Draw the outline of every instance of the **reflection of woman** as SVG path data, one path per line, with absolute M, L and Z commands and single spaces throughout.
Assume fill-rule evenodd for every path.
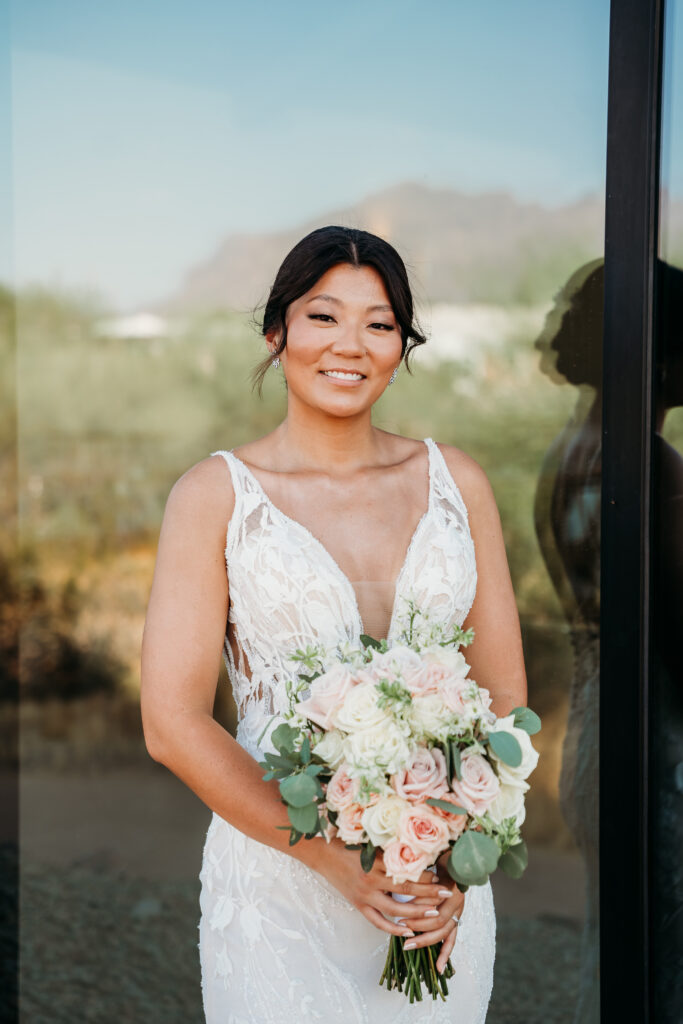
M 569 624 L 574 660 L 567 729 L 563 749 L 560 789 L 561 808 L 584 860 L 587 883 L 581 958 L 581 978 L 575 1013 L 576 1024 L 599 1020 L 598 833 L 598 748 L 600 563 L 600 529 L 602 382 L 603 265 L 601 259 L 579 268 L 560 292 L 536 346 L 542 351 L 541 369 L 559 383 L 571 382 L 580 391 L 575 412 L 546 454 L 539 478 L 534 509 L 537 534 L 544 559 Z
M 651 854 L 652 900 L 652 958 L 657 970 L 654 988 L 654 1018 L 663 1024 L 680 1020 L 683 997 L 683 744 L 683 650 L 680 643 L 683 632 L 683 454 L 662 436 L 668 410 L 683 406 L 683 270 L 658 261 L 657 268 L 658 318 L 658 353 L 655 399 L 655 431 L 653 449 L 654 502 L 653 559 L 654 591 L 653 670 L 650 694 L 650 833 L 654 838 Z
M 275 782 L 265 782 L 257 761 L 270 746 L 266 722 L 286 709 L 285 683 L 291 672 L 290 652 L 312 643 L 358 642 L 361 631 L 394 640 L 402 598 L 410 594 L 421 607 L 476 630 L 477 638 L 468 651 L 473 678 L 490 689 L 498 715 L 526 702 L 526 683 L 518 619 L 495 500 L 483 469 L 460 449 L 387 433 L 371 425 L 371 409 L 412 347 L 424 340 L 413 323 L 413 303 L 402 259 L 388 243 L 364 231 L 329 227 L 312 232 L 290 252 L 279 270 L 265 310 L 263 330 L 274 365 L 281 364 L 287 384 L 288 416 L 272 433 L 228 452 L 216 452 L 191 467 L 173 486 L 165 512 L 143 643 L 143 720 L 151 756 L 167 765 L 214 811 L 205 846 L 202 873 L 200 944 L 204 1006 L 208 1022 L 284 1021 L 303 1017 L 331 1021 L 484 1021 L 492 985 L 495 921 L 490 885 L 471 887 L 463 897 L 440 863 L 438 883 L 425 871 L 417 883 L 392 884 L 379 857 L 369 875 L 362 871 L 358 854 L 339 840 L 305 840 L 288 847 L 287 815 Z M 443 941 L 439 969 L 453 950 L 450 1004 L 418 1005 L 378 985 L 389 933 L 404 934 L 409 924 L 417 947 Z M 239 712 L 237 743 L 212 717 L 221 647 L 226 658 Z M 415 895 L 397 925 L 391 891 Z

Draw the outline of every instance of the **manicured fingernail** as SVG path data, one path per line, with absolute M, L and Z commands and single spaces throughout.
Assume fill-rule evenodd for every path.
M 411 949 L 416 947 L 416 943 L 414 942 L 409 942 L 404 944 L 404 949 Z
M 415 933 L 411 930 L 407 929 L 402 933 L 404 937 L 414 937 Z
M 424 912 L 424 916 L 439 916 L 439 912 L 435 909 L 431 909 Z
M 452 895 L 451 891 L 443 889 L 439 889 L 438 891 L 438 895 L 442 897 L 447 898 L 451 896 Z

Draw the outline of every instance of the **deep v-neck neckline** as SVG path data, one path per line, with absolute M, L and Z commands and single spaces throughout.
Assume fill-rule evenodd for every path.
M 350 579 L 326 546 L 311 530 L 298 520 L 290 516 L 274 503 L 253 471 L 231 449 L 227 453 L 240 464 L 243 470 L 256 487 L 264 500 L 271 510 L 287 523 L 303 532 L 306 536 L 322 554 L 348 591 L 352 601 L 359 636 L 365 632 L 356 592 Z M 392 608 L 386 640 L 390 642 L 398 611 L 398 601 L 402 580 L 410 561 L 410 557 L 416 541 L 433 507 L 433 477 L 434 471 L 432 449 L 433 442 L 431 438 L 425 438 L 423 442 L 427 448 L 428 460 L 428 500 L 426 509 L 418 521 L 409 540 L 403 560 L 394 582 Z

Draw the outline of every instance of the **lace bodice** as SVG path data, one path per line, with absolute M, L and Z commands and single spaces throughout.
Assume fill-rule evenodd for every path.
M 353 585 L 323 544 L 305 526 L 285 514 L 270 499 L 256 477 L 232 451 L 218 450 L 210 454 L 223 456 L 230 470 L 236 503 L 227 530 L 225 552 L 230 598 L 224 655 L 238 711 L 237 741 L 257 758 L 270 746 L 267 734 L 258 742 L 269 717 L 282 714 L 288 707 L 286 684 L 295 674 L 295 663 L 288 658 L 297 648 L 319 643 L 331 648 L 344 640 L 356 645 L 364 629 Z M 436 443 L 427 437 L 429 473 L 428 505 L 415 529 L 395 583 L 393 609 L 387 638 L 390 645 L 400 631 L 406 598 L 412 598 L 418 605 L 450 623 L 462 624 L 470 610 L 476 590 L 476 564 L 466 505 Z

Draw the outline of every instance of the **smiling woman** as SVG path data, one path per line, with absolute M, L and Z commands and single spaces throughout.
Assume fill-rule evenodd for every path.
M 289 819 L 276 778 L 265 780 L 259 762 L 273 747 L 272 730 L 287 714 L 298 651 L 356 646 L 368 628 L 391 649 L 399 640 L 410 601 L 447 628 L 472 626 L 480 640 L 467 656 L 475 679 L 490 692 L 492 711 L 500 717 L 526 702 L 526 682 L 519 622 L 495 499 L 485 473 L 469 455 L 456 448 L 388 433 L 372 426 L 371 411 L 400 363 L 425 339 L 414 322 L 412 297 L 403 261 L 390 244 L 367 232 L 330 226 L 308 234 L 285 258 L 266 305 L 262 331 L 270 354 L 254 374 L 257 384 L 276 357 L 287 380 L 287 417 L 273 432 L 231 451 L 217 451 L 191 468 L 173 485 L 164 517 L 142 649 L 142 712 L 149 753 L 183 779 L 214 812 L 206 839 L 202 869 L 200 948 L 204 1010 L 208 1024 L 279 1022 L 305 1016 L 347 1022 L 446 1024 L 454 1019 L 484 1024 L 492 988 L 496 926 L 490 882 L 460 891 L 440 859 L 414 881 L 393 882 L 380 849 L 369 871 L 338 834 L 288 844 Z M 377 984 L 390 935 L 408 936 L 415 949 L 435 946 L 439 973 L 452 956 L 449 1003 L 414 1004 Z M 235 740 L 212 717 L 221 651 L 231 678 L 239 719 Z M 398 908 L 393 893 L 413 898 Z

